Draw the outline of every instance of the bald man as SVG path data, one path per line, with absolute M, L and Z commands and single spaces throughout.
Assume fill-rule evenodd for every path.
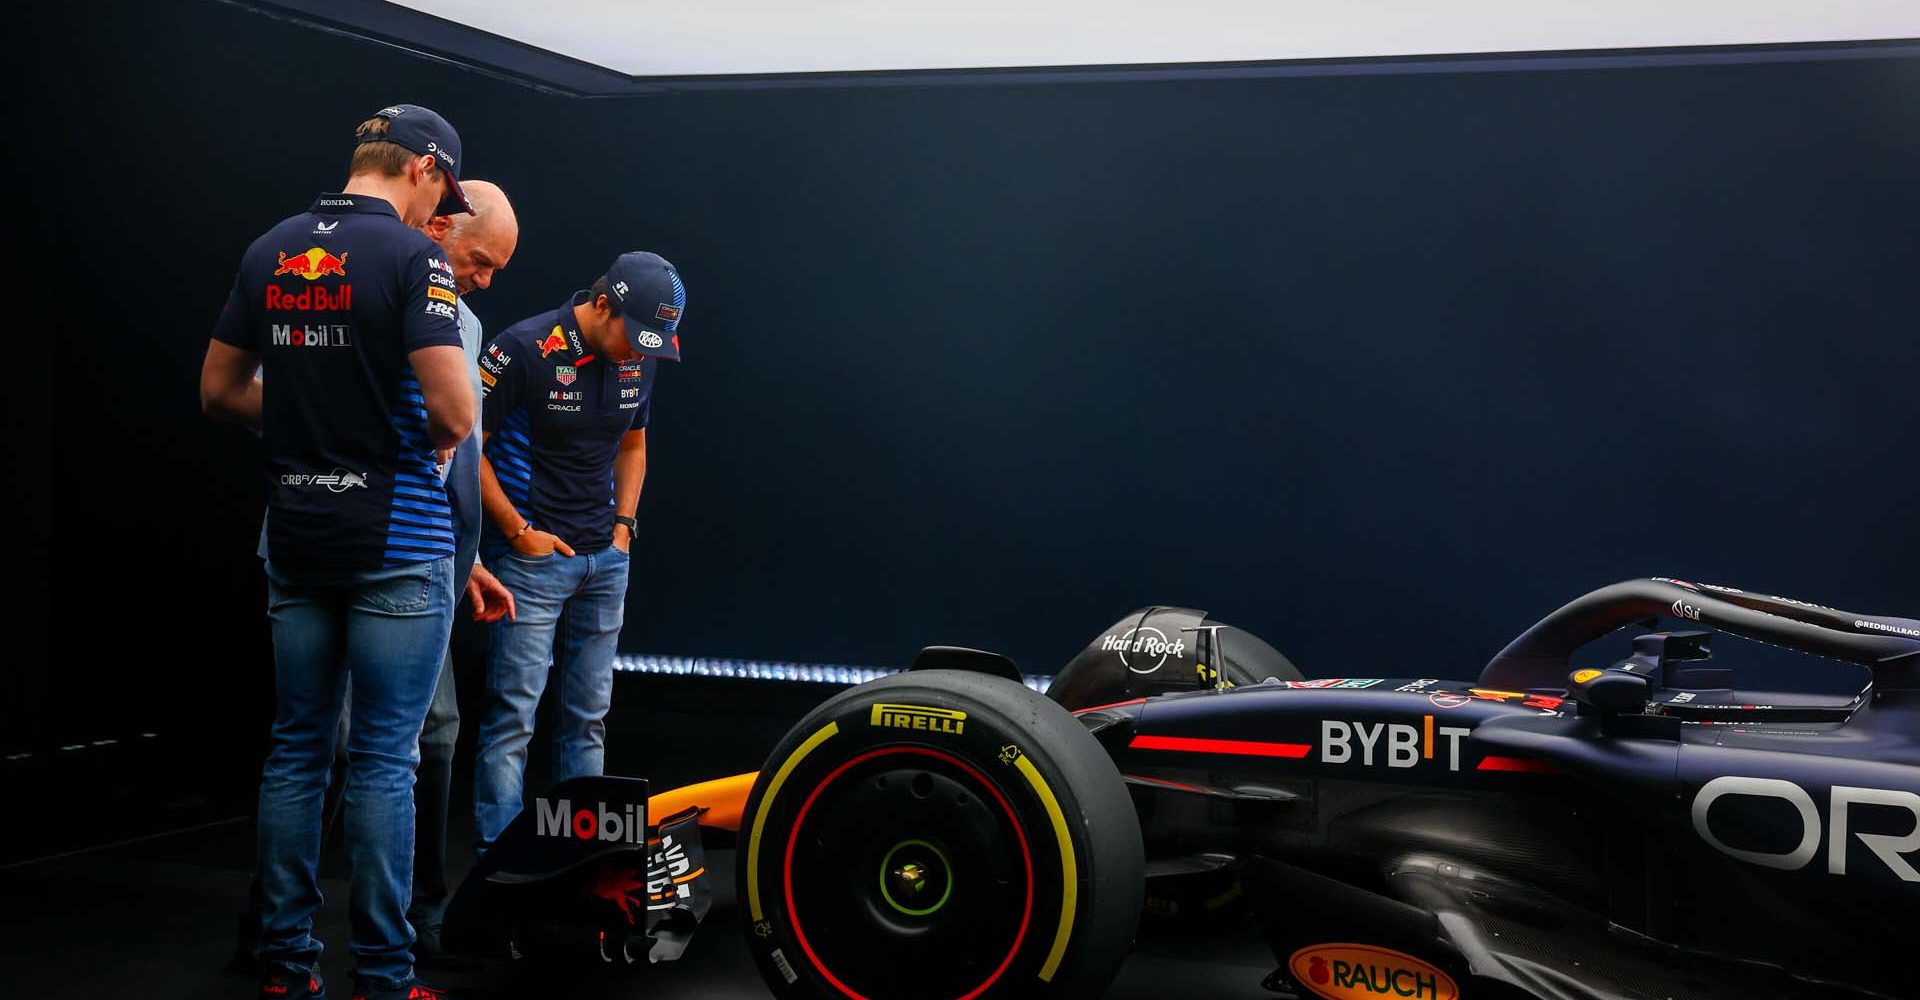
M 453 757 L 460 723 L 450 646 L 420 738 L 420 759 L 415 788 L 416 826 L 413 895 L 406 915 L 416 931 L 415 959 L 429 963 L 444 957 L 440 936 L 449 891 L 446 875 L 446 844 Z M 485 338 L 481 323 L 466 302 L 471 294 L 489 288 L 497 272 L 505 268 L 517 246 L 519 226 L 510 202 L 498 185 L 474 179 L 461 185 L 473 208 L 473 214 L 435 216 L 422 230 L 445 250 L 444 268 L 437 267 L 433 281 L 449 280 L 460 297 L 457 306 L 460 331 L 477 397 L 481 391 L 477 361 Z M 491 622 L 514 613 L 513 597 L 476 558 L 482 508 L 479 482 L 480 436 L 477 432 L 459 445 L 442 469 L 455 520 L 456 568 L 472 566 L 464 587 L 475 621 Z

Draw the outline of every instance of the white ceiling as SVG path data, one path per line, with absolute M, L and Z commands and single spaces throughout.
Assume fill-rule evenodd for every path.
M 1270 0 L 971 0 L 961 3 L 914 0 L 691 0 L 397 0 L 401 5 L 623 73 L 639 77 L 1250 61 L 1920 38 L 1920 0 Z

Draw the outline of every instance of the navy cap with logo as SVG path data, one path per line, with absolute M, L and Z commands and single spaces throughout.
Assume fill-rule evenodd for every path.
M 615 308 L 625 319 L 626 334 L 632 348 L 640 355 L 676 361 L 680 360 L 677 329 L 685 304 L 685 289 L 679 274 L 672 264 L 653 252 L 636 251 L 621 254 L 607 270 L 605 278 Z
M 435 210 L 435 215 L 473 214 L 473 209 L 459 184 L 460 141 L 457 133 L 447 120 L 430 109 L 416 105 L 402 104 L 384 107 L 375 116 L 385 118 L 391 123 L 385 135 L 366 135 L 359 137 L 359 143 L 382 141 L 392 142 L 417 154 L 434 156 L 439 168 L 447 175 L 449 191 Z

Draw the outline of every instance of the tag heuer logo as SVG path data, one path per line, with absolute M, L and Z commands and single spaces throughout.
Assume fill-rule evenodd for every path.
M 577 377 L 577 368 L 573 366 L 557 366 L 555 376 L 558 382 L 562 385 L 569 385 L 573 384 Z

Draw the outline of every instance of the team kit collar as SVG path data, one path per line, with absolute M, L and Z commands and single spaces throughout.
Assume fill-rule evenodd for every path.
M 368 214 L 385 215 L 400 221 L 397 213 L 391 204 L 384 199 L 365 195 L 334 192 L 320 194 L 309 211 L 314 214 L 338 215 L 343 214 Z

